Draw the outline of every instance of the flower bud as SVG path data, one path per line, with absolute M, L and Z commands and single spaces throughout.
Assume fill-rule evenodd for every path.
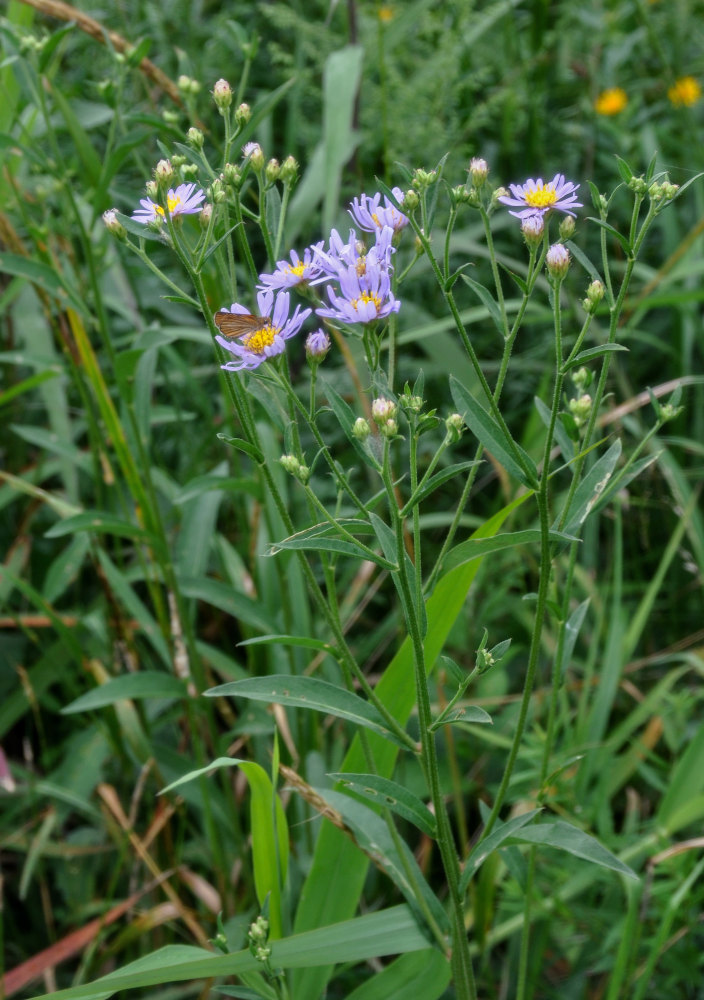
M 492 208 L 496 206 L 500 197 L 505 197 L 509 195 L 509 191 L 504 187 L 502 186 L 497 188 L 492 192 L 491 199 L 491 206 Z
M 199 171 L 198 165 L 193 163 L 185 163 L 181 169 L 181 174 L 184 181 L 193 181 L 197 180 Z
M 154 179 L 159 187 L 167 188 L 173 183 L 175 175 L 174 169 L 170 160 L 166 159 L 162 159 L 157 164 L 154 171 Z
M 162 118 L 165 123 L 169 125 L 176 125 L 180 122 L 180 117 L 179 112 L 171 109 L 164 109 L 162 112 Z
M 278 159 L 272 158 L 267 162 L 265 170 L 265 176 L 268 183 L 272 184 L 276 182 L 280 175 L 281 168 Z
M 308 335 L 305 343 L 306 357 L 314 366 L 323 361 L 331 347 L 331 342 L 327 333 L 323 329 L 319 329 Z
M 264 155 L 260 145 L 255 142 L 249 142 L 244 146 L 242 151 L 245 159 L 248 158 L 255 171 L 260 172 L 264 167 Z
M 283 456 L 278 460 L 284 469 L 305 485 L 310 477 L 310 469 L 299 461 L 295 456 L 288 454 Z
M 414 189 L 419 190 L 427 189 L 437 178 L 437 173 L 435 170 L 427 171 L 417 167 L 413 174 L 412 185 Z
M 648 186 L 643 177 L 632 176 L 628 183 L 629 188 L 639 195 L 645 195 L 648 190 Z
M 222 179 L 225 184 L 238 188 L 242 180 L 242 174 L 240 168 L 236 165 L 230 163 L 226 163 L 223 170 Z
M 371 429 L 368 421 L 361 417 L 358 417 L 352 427 L 352 432 L 354 437 L 361 442 L 365 442 L 370 435 Z
M 222 113 L 230 107 L 233 97 L 232 89 L 228 81 L 222 78 L 215 83 L 212 93 L 213 98 L 218 110 Z
M 372 418 L 380 427 L 389 421 L 395 419 L 397 412 L 397 406 L 395 402 L 389 399 L 382 397 L 373 400 L 372 407 Z
M 662 423 L 670 421 L 676 418 L 683 411 L 684 407 L 679 406 L 675 406 L 670 403 L 666 403 L 661 406 L 659 416 Z
M 114 209 L 110 209 L 103 213 L 103 221 L 108 231 L 117 238 L 121 240 L 125 240 L 127 234 L 125 229 L 117 217 L 116 210 Z
M 172 167 L 176 170 L 182 168 L 188 161 L 187 157 L 181 154 L 174 154 L 171 158 Z
M 222 181 L 218 178 L 216 178 L 208 190 L 208 199 L 214 204 L 222 203 L 226 198 L 226 192 Z
M 445 423 L 447 440 L 451 443 L 456 443 L 460 438 L 464 428 L 464 421 L 461 415 L 457 413 L 453 413 L 446 418 Z
M 473 184 L 476 188 L 480 188 L 485 182 L 488 176 L 489 171 L 489 167 L 486 161 L 482 158 L 475 157 L 471 159 L 469 167 L 469 173 Z
M 149 198 L 154 199 L 158 196 L 158 186 L 156 182 L 152 180 L 147 182 L 145 186 L 146 193 Z
M 566 247 L 560 243 L 550 245 L 546 257 L 546 264 L 549 275 L 554 278 L 560 280 L 564 278 L 568 270 L 570 263 L 570 256 Z
M 412 189 L 405 192 L 402 203 L 405 212 L 412 212 L 419 206 L 419 197 L 416 191 Z
M 578 369 L 573 371 L 571 375 L 571 380 L 579 392 L 582 392 L 591 385 L 593 378 L 592 372 L 585 367 L 581 367 Z
M 399 402 L 402 408 L 406 411 L 414 413 L 420 413 L 423 405 L 423 398 L 420 396 L 414 395 L 409 392 L 404 392 L 399 398 Z
M 559 236 L 562 241 L 566 241 L 572 237 L 575 231 L 576 227 L 575 219 L 571 216 L 565 216 L 561 221 L 559 227 Z
M 389 419 L 380 427 L 381 433 L 389 439 L 395 437 L 398 433 L 398 425 L 396 419 Z
M 592 315 L 595 312 L 605 293 L 604 285 L 598 279 L 591 282 L 587 290 L 586 297 L 582 303 L 585 310 Z
M 585 393 L 578 398 L 569 400 L 568 407 L 569 411 L 573 418 L 576 426 L 578 428 L 584 425 L 590 416 L 592 408 L 592 398 L 589 394 Z
M 481 204 L 481 197 L 479 191 L 474 187 L 467 189 L 466 196 L 466 202 L 473 208 L 479 208 Z
M 184 74 L 179 77 L 177 83 L 178 89 L 185 95 L 197 95 L 201 89 L 201 83 L 198 81 Z
M 288 186 L 295 184 L 298 177 L 298 173 L 299 165 L 293 156 L 289 155 L 284 161 L 281 167 L 280 177 L 284 184 Z
M 666 200 L 672 200 L 676 195 L 679 190 L 679 185 L 668 182 L 664 182 L 662 186 L 664 192 L 664 196 Z
M 202 131 L 194 126 L 188 129 L 186 137 L 188 144 L 197 150 L 202 150 L 204 143 L 204 135 Z
M 545 229 L 543 216 L 540 214 L 533 214 L 522 219 L 521 224 L 521 230 L 527 246 L 531 249 L 537 248 L 542 241 Z
M 245 103 L 241 103 L 235 111 L 235 121 L 238 127 L 241 128 L 248 123 L 251 117 L 251 110 L 249 105 Z
M 212 217 L 213 205 L 207 202 L 203 207 L 198 217 L 201 228 L 207 229 L 210 223 Z

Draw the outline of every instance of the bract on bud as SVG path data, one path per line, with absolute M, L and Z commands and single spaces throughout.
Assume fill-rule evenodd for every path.
M 265 170 L 265 175 L 267 182 L 272 184 L 277 181 L 280 175 L 281 168 L 278 159 L 272 158 L 267 162 Z
M 330 349 L 331 343 L 329 336 L 324 330 L 319 329 L 308 335 L 305 344 L 306 355 L 309 361 L 315 365 L 323 361 Z
M 584 366 L 579 368 L 571 373 L 571 379 L 578 391 L 582 392 L 591 385 L 593 378 L 592 372 Z
M 171 161 L 167 159 L 162 159 L 157 164 L 154 171 L 154 179 L 159 186 L 166 188 L 173 183 L 175 175 L 174 169 Z
M 298 164 L 294 157 L 290 155 L 285 158 L 285 159 L 281 167 L 280 177 L 284 184 L 291 186 L 296 182 L 298 175 Z
M 427 188 L 437 179 L 437 173 L 435 170 L 427 171 L 421 168 L 417 168 L 413 173 L 412 186 L 417 190 L 422 190 Z
M 255 142 L 249 142 L 244 146 L 242 151 L 245 158 L 248 158 L 254 170 L 258 172 L 264 168 L 265 161 L 263 152 L 260 145 Z
M 417 192 L 410 188 L 404 195 L 403 202 L 404 211 L 411 212 L 417 208 L 419 204 L 419 198 Z
M 594 313 L 605 294 L 605 287 L 598 279 L 591 282 L 587 290 L 586 298 L 583 301 L 583 306 L 588 313 Z
M 592 398 L 589 394 L 585 393 L 578 398 L 569 400 L 568 409 L 574 420 L 575 424 L 578 428 L 584 425 L 588 419 L 592 409 Z
M 488 176 L 489 171 L 489 167 L 486 161 L 482 158 L 473 157 L 470 162 L 469 172 L 472 182 L 476 188 L 481 187 L 485 182 Z
M 221 78 L 215 84 L 212 93 L 214 101 L 219 111 L 222 113 L 230 107 L 233 98 L 233 94 L 231 86 L 227 80 Z
M 110 233 L 120 240 L 126 239 L 126 230 L 117 217 L 116 211 L 115 209 L 111 209 L 103 213 L 103 222 Z
M 241 169 L 236 165 L 230 163 L 226 163 L 223 170 L 222 179 L 225 184 L 239 187 L 242 179 Z
M 152 180 L 147 182 L 145 186 L 145 190 L 148 197 L 152 199 L 156 198 L 158 194 L 158 186 L 156 182 Z
M 249 122 L 251 115 L 251 110 L 249 105 L 245 103 L 241 103 L 235 111 L 235 122 L 240 128 Z
M 457 413 L 453 413 L 446 418 L 445 423 L 447 439 L 451 443 L 457 442 L 460 438 L 464 428 L 464 421 L 461 415 Z
M 355 420 L 352 429 L 352 433 L 356 439 L 362 442 L 366 441 L 370 435 L 371 431 L 368 421 L 360 417 Z
M 203 148 L 204 142 L 204 135 L 202 131 L 194 126 L 188 129 L 186 137 L 188 143 L 195 149 L 199 150 Z
M 203 207 L 199 215 L 199 223 L 202 229 L 207 229 L 210 223 L 212 217 L 213 205 L 207 202 Z
M 380 430 L 383 435 L 388 438 L 394 438 L 398 433 L 398 425 L 396 419 L 390 419 L 380 426 Z
M 542 241 L 545 228 L 544 219 L 542 214 L 535 214 L 527 216 L 521 220 L 521 230 L 527 246 L 532 249 L 537 248 Z
M 310 469 L 299 461 L 295 456 L 288 454 L 282 456 L 279 460 L 282 467 L 302 483 L 307 483 L 310 476 Z
M 395 402 L 389 399 L 382 397 L 373 400 L 372 407 L 372 418 L 380 427 L 397 416 L 397 406 Z
M 560 280 L 566 276 L 570 263 L 570 255 L 567 249 L 563 244 L 558 243 L 552 245 L 548 250 L 546 256 L 546 264 L 548 272 L 553 278 Z
M 561 240 L 565 241 L 571 238 L 575 232 L 576 226 L 575 219 L 571 216 L 565 216 L 561 221 L 559 227 L 559 235 Z

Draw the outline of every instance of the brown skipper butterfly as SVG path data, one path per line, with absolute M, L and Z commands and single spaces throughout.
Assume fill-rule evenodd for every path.
M 214 316 L 214 321 L 221 334 L 228 340 L 242 338 L 263 329 L 271 323 L 270 317 L 247 314 L 230 313 L 219 310 Z

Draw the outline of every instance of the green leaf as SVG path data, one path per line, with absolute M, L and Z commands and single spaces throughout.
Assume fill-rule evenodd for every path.
M 444 909 L 425 879 L 412 852 L 405 842 L 394 840 L 385 821 L 374 811 L 342 793 L 329 789 L 317 789 L 316 793 L 341 814 L 345 823 L 354 834 L 356 844 L 379 865 L 404 895 L 421 922 L 426 923 L 426 916 L 435 923 L 440 932 L 445 933 L 448 929 L 448 919 Z M 411 882 L 411 877 L 423 899 L 424 908 L 420 906 Z
M 408 906 L 401 905 L 272 942 L 271 965 L 282 968 L 297 968 L 316 967 L 330 960 L 332 954 L 339 963 L 360 962 L 371 958 L 428 950 L 428 944 Z M 230 955 L 216 955 L 204 949 L 183 945 L 172 945 L 157 950 L 95 981 L 37 997 L 36 1000 L 96 1000 L 109 997 L 120 991 L 159 985 L 165 983 L 233 976 L 245 972 L 259 971 L 260 965 L 248 949 Z
M 593 222 L 609 233 L 618 241 L 627 257 L 632 257 L 632 248 L 628 239 L 612 226 L 604 221 L 594 217 L 588 217 L 587 221 Z
M 536 809 L 517 816 L 504 823 L 498 823 L 490 835 L 481 841 L 471 852 L 465 863 L 460 880 L 459 886 L 461 894 L 466 892 L 472 877 L 484 861 L 508 839 L 534 819 L 540 813 L 541 809 Z
M 148 542 L 153 545 L 155 541 L 154 537 L 142 527 L 117 517 L 109 512 L 93 511 L 87 511 L 64 519 L 54 525 L 44 533 L 46 538 L 56 538 L 82 531 L 88 531 L 100 534 L 104 533 Z
M 436 837 L 437 827 L 434 815 L 419 798 L 403 786 L 391 780 L 378 775 L 364 774 L 333 773 L 327 775 L 362 797 L 376 804 L 387 808 L 409 821 L 431 837 Z
M 561 422 L 557 421 L 554 428 L 554 437 L 566 462 L 572 461 L 574 457 L 574 448 L 566 430 Z M 534 403 L 539 416 L 546 429 L 550 427 L 551 419 L 551 412 L 547 405 L 537 396 L 534 399 Z
M 610 343 L 591 348 L 581 352 L 574 358 L 563 365 L 563 372 L 567 372 L 573 368 L 594 360 L 607 354 L 630 350 L 626 347 L 615 343 Z
M 183 698 L 186 694 L 185 682 L 172 675 L 157 671 L 141 671 L 114 678 L 76 699 L 61 710 L 62 715 L 89 711 L 112 705 L 119 701 L 152 698 Z
M 323 72 L 323 133 L 324 151 L 323 230 L 329 232 L 339 209 L 342 172 L 359 141 L 359 137 L 354 128 L 355 118 L 355 107 L 361 81 L 364 50 L 361 45 L 350 45 L 332 52 L 327 58 Z
M 400 512 L 401 517 L 406 516 L 413 508 L 421 503 L 433 492 L 444 483 L 468 470 L 473 467 L 478 463 L 474 461 L 467 461 L 455 464 L 435 474 L 421 486 L 409 500 Z
M 227 683 L 203 692 L 209 697 L 236 696 L 264 702 L 307 708 L 347 720 L 370 729 L 399 746 L 405 746 L 387 727 L 382 717 L 374 707 L 362 698 L 338 686 L 312 677 L 285 675 L 273 675 L 266 677 L 256 677 Z
M 260 449 L 246 441 L 240 438 L 232 437 L 224 433 L 220 433 L 216 436 L 221 440 L 252 458 L 253 461 L 259 465 L 264 464 L 264 456 Z
M 474 724 L 493 724 L 492 718 L 485 710 L 478 706 L 467 705 L 469 706 L 462 706 L 452 709 L 449 714 L 436 721 L 430 728 L 432 732 L 441 725 L 460 722 Z
M 269 634 L 277 631 L 276 624 L 271 618 L 267 617 L 267 608 L 263 603 L 252 599 L 236 590 L 230 585 L 208 577 L 184 578 L 180 581 L 181 591 L 184 596 L 204 601 L 259 631 Z
M 559 820 L 553 823 L 535 825 L 513 835 L 511 839 L 512 843 L 527 843 L 555 847 L 599 866 L 616 872 L 627 877 L 638 880 L 638 875 L 603 846 L 597 840 L 571 824 Z
M 298 636 L 279 634 L 253 637 L 238 643 L 238 646 L 259 645 L 281 645 L 299 647 L 313 649 L 326 652 L 333 656 L 337 655 L 333 644 L 307 636 Z
M 463 272 L 460 276 L 469 286 L 485 306 L 495 326 L 502 337 L 506 335 L 506 331 L 504 321 L 498 304 L 486 287 L 486 286 L 476 281 Z
M 323 534 L 312 536 L 303 532 L 278 542 L 271 543 L 266 551 L 266 556 L 275 556 L 279 551 L 295 550 L 324 551 L 351 556 L 373 562 L 382 567 L 391 570 L 397 570 L 397 566 L 360 544 L 344 539 L 327 537 Z
M 447 572 L 467 562 L 501 550 L 520 545 L 539 545 L 541 540 L 541 532 L 537 529 L 526 529 L 521 531 L 506 533 L 487 539 L 471 538 L 451 549 L 446 556 L 443 566 Z M 576 537 L 557 531 L 549 531 L 550 540 L 557 541 L 574 541 Z
M 513 439 L 508 437 L 502 428 L 496 423 L 491 415 L 482 407 L 465 386 L 454 377 L 450 375 L 450 387 L 455 406 L 469 428 L 482 445 L 501 463 L 508 472 L 529 488 L 533 488 L 537 482 L 537 470 L 532 460 Z M 532 478 L 529 478 L 517 460 L 517 454 L 521 457 Z
M 238 766 L 247 777 L 251 795 L 250 810 L 254 874 L 255 886 L 260 907 L 269 896 L 269 916 L 272 939 L 279 939 L 282 933 L 281 889 L 285 882 L 289 855 L 288 828 L 282 805 L 265 770 L 257 763 L 234 758 L 218 758 L 207 766 L 187 773 L 161 790 L 159 794 L 164 794 L 220 768 Z
M 236 477 L 220 475 L 210 473 L 198 476 L 188 482 L 172 499 L 172 503 L 179 505 L 200 496 L 204 493 L 215 490 L 221 490 L 231 493 L 246 493 L 257 499 L 262 499 L 262 491 L 260 486 L 254 479 L 247 477 Z
M 585 476 L 575 492 L 568 514 L 568 520 L 564 530 L 569 534 L 575 534 L 579 530 L 594 506 L 598 502 L 606 487 L 612 475 L 621 454 L 621 443 L 618 438 L 604 455 L 596 462 Z M 561 520 L 565 512 L 561 512 Z
M 566 245 L 572 255 L 582 266 L 589 275 L 592 280 L 597 280 L 601 281 L 601 277 L 598 270 L 581 248 L 575 243 L 567 240 Z
M 629 165 L 624 159 L 617 155 L 616 156 L 617 168 L 622 179 L 627 184 L 630 182 L 634 175 Z
M 358 455 L 366 465 L 376 468 L 377 466 L 366 447 L 356 438 L 353 432 L 353 427 L 358 415 L 354 413 L 347 403 L 336 391 L 328 379 L 321 379 L 323 390 L 330 406 L 338 420 L 341 427 Z
M 657 816 L 658 825 L 667 829 L 679 810 L 686 806 L 687 802 L 700 796 L 704 790 L 704 726 L 700 725 L 675 765 L 668 779 L 666 792 L 660 803 Z
M 371 978 L 348 994 L 346 1000 L 438 1000 L 444 994 L 450 979 L 450 966 L 446 958 L 436 949 L 429 949 L 401 956 L 379 971 L 372 974 Z

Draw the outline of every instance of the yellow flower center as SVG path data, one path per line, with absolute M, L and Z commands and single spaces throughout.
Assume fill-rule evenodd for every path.
M 360 303 L 364 304 L 373 303 L 376 311 L 378 313 L 381 306 L 381 298 L 376 294 L 368 292 L 363 292 L 359 298 L 354 299 L 351 303 L 357 312 L 358 311 Z
M 386 5 L 382 5 L 378 11 L 378 16 L 379 20 L 383 23 L 388 23 L 393 19 L 394 15 L 394 11 L 392 7 Z
M 170 216 L 174 215 L 174 211 L 182 204 L 180 197 L 175 195 L 169 194 L 167 197 L 167 205 Z M 155 205 L 156 212 L 162 217 L 165 217 L 164 209 L 159 205 Z
M 355 264 L 355 269 L 358 276 L 363 276 L 366 272 L 366 256 L 362 254 L 357 260 Z
M 541 209 L 553 206 L 557 200 L 557 196 L 553 185 L 540 183 L 536 188 L 525 193 L 525 199 L 526 203 L 529 207 Z
M 382 228 L 382 224 L 379 219 L 376 213 L 371 213 L 371 217 L 373 221 L 377 227 Z
M 266 348 L 272 345 L 276 336 L 280 330 L 272 325 L 268 325 L 263 328 L 248 335 L 243 342 L 245 347 L 253 353 L 259 355 L 264 354 Z
M 299 278 L 303 278 L 308 265 L 303 262 L 300 262 L 296 265 L 287 265 L 286 269 L 286 273 L 291 274 Z

